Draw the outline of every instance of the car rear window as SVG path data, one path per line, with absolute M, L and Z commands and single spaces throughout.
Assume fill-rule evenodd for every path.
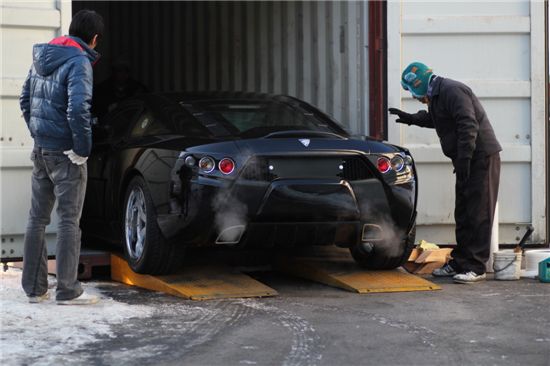
M 179 104 L 190 113 L 216 136 L 236 136 L 244 138 L 250 138 L 261 137 L 274 132 L 294 130 L 303 130 L 336 133 L 343 132 L 333 122 L 313 112 L 278 101 L 204 101 L 189 103 L 182 102 Z

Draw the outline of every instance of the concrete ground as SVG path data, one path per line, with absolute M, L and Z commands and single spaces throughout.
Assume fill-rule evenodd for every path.
M 550 285 L 529 279 L 508 282 L 491 280 L 474 285 L 453 284 L 449 279 L 429 279 L 442 286 L 442 291 L 358 295 L 342 290 L 268 271 L 254 272 L 252 276 L 278 291 L 279 297 L 259 299 L 238 299 L 195 302 L 111 282 L 106 279 L 97 279 L 85 284 L 87 291 L 99 293 L 103 298 L 100 304 L 88 307 L 64 307 L 55 305 L 53 301 L 37 305 L 28 304 L 19 287 L 20 270 L 11 269 L 3 273 L 0 302 L 2 310 L 1 349 L 4 364 L 52 364 L 123 365 L 153 364 L 160 365 L 540 365 L 550 366 Z

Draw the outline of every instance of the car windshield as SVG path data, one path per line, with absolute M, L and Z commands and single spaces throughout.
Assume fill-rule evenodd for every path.
M 189 103 L 181 102 L 180 105 L 184 108 L 206 127 L 215 136 L 237 136 L 243 138 L 252 138 L 261 137 L 272 133 L 286 131 L 301 130 L 340 134 L 344 131 L 323 116 L 297 106 L 293 106 L 282 102 L 261 100 L 263 101 L 204 101 Z

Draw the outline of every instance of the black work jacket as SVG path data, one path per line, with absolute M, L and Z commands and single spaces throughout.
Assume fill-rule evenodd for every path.
M 420 111 L 414 115 L 415 125 L 435 129 L 439 137 L 443 153 L 454 161 L 461 158 L 473 159 L 491 155 L 503 150 L 497 140 L 486 113 L 478 99 L 469 87 L 455 80 L 438 77 L 433 82 L 431 95 L 428 106 L 429 111 Z

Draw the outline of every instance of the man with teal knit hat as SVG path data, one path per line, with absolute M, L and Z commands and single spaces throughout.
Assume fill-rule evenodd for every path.
M 423 110 L 411 114 L 392 107 L 388 112 L 398 116 L 396 122 L 428 128 L 434 128 L 439 137 L 443 153 L 452 160 L 456 177 L 455 190 L 456 194 L 455 209 L 456 235 L 457 245 L 451 254 L 452 259 L 442 267 L 433 271 L 435 277 L 452 277 L 456 283 L 475 283 L 485 279 L 485 267 L 490 254 L 491 231 L 498 192 L 500 171 L 500 158 L 499 153 L 502 149 L 496 138 L 488 118 L 479 100 L 469 87 L 460 82 L 435 75 L 431 68 L 420 62 L 413 62 L 404 69 L 401 79 L 401 86 L 420 102 L 428 105 L 428 111 Z
M 404 89 L 411 92 L 414 98 L 421 99 L 427 97 L 428 88 L 430 79 L 434 75 L 431 69 L 425 65 L 419 62 L 413 62 L 405 69 L 402 75 L 401 84 Z

